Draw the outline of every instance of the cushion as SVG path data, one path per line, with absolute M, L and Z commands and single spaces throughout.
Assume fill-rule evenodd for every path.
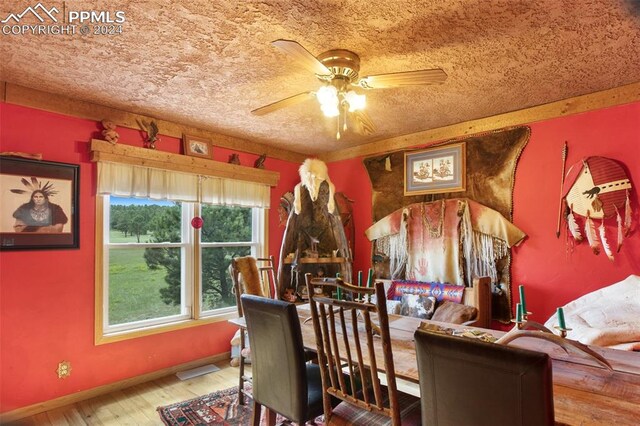
M 465 305 L 448 301 L 443 301 L 437 308 L 431 319 L 436 321 L 459 324 L 475 319 L 477 312 L 477 308 L 475 307 Z
M 401 315 L 425 319 L 431 319 L 436 307 L 436 299 L 433 297 L 427 297 L 422 295 L 412 294 L 404 294 L 401 301 L 400 314 Z
M 428 297 L 433 297 L 439 302 L 446 300 L 457 303 L 461 303 L 463 297 L 465 286 L 439 283 L 429 283 L 416 281 L 394 280 L 391 285 L 387 293 L 387 300 L 401 300 L 403 294 L 416 294 Z
M 387 313 L 390 314 L 400 315 L 401 309 L 401 301 L 389 300 L 386 301 L 387 309 Z

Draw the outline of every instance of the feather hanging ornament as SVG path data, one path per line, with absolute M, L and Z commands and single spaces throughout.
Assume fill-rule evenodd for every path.
M 603 249 L 609 260 L 614 261 L 614 257 L 609 244 L 606 238 L 606 231 L 604 223 L 604 220 L 601 220 L 601 223 L 598 229 L 600 238 L 602 245 Z
M 617 252 L 619 252 L 622 246 L 623 240 L 624 240 L 623 227 L 622 218 L 617 207 L 614 204 L 615 212 L 616 210 L 617 231 Z
M 629 191 L 627 189 L 626 194 L 625 208 L 624 227 L 624 235 L 625 237 L 629 236 L 629 235 L 631 228 L 631 221 L 632 213 L 629 195 Z
M 573 213 L 573 204 L 571 204 L 570 210 L 567 216 L 567 223 L 569 231 L 577 243 L 581 242 L 583 239 L 580 229 L 576 221 L 575 217 Z
M 594 254 L 598 255 L 600 251 L 600 243 L 598 238 L 596 234 L 596 230 L 593 221 L 590 216 L 590 212 L 591 211 L 587 210 L 587 215 L 585 223 L 585 232 L 589 245 L 594 253 Z

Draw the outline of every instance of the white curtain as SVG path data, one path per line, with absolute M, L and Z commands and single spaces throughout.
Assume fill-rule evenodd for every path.
M 198 186 L 201 181 L 201 202 L 206 203 L 250 207 L 270 208 L 270 190 L 268 185 L 250 182 L 164 170 L 126 164 L 105 162 L 98 162 L 98 181 L 97 190 L 98 194 L 108 194 L 124 197 L 142 197 L 151 199 L 190 202 L 198 201 Z

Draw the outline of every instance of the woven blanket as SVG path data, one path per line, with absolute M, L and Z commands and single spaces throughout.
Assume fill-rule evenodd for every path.
M 465 286 L 439 283 L 428 283 L 416 281 L 400 280 L 394 280 L 391 285 L 387 293 L 387 300 L 402 300 L 402 295 L 407 294 L 421 295 L 427 297 L 433 297 L 439 302 L 446 300 L 456 303 L 461 303 L 463 297 Z

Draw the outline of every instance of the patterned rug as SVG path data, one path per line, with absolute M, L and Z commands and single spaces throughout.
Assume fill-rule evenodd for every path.
M 158 408 L 157 410 L 163 423 L 168 426 L 202 426 L 207 425 L 222 426 L 251 425 L 252 399 L 246 400 L 244 406 L 238 404 L 238 387 L 219 391 L 200 397 Z M 420 425 L 419 399 L 405 394 L 400 393 L 398 402 L 401 408 L 402 422 L 405 426 Z M 334 422 L 338 426 L 351 426 L 364 424 L 361 418 L 366 412 L 343 403 L 338 410 L 345 421 Z M 389 418 L 382 416 L 375 416 L 375 418 L 367 418 L 367 426 L 386 426 L 390 425 Z M 275 424 L 296 425 L 278 414 Z M 321 415 L 315 419 L 315 425 L 324 426 L 324 416 Z M 261 424 L 266 424 L 265 414 L 263 409 Z
M 233 387 L 189 400 L 158 408 L 157 410 L 163 423 L 168 426 L 200 426 L 204 425 L 225 426 L 242 426 L 251 424 L 252 403 L 251 399 L 247 398 L 244 405 L 238 405 L 238 387 Z M 293 424 L 278 414 L 275 424 Z M 322 415 L 317 420 L 317 425 L 322 425 Z M 263 418 L 261 424 L 266 424 Z

